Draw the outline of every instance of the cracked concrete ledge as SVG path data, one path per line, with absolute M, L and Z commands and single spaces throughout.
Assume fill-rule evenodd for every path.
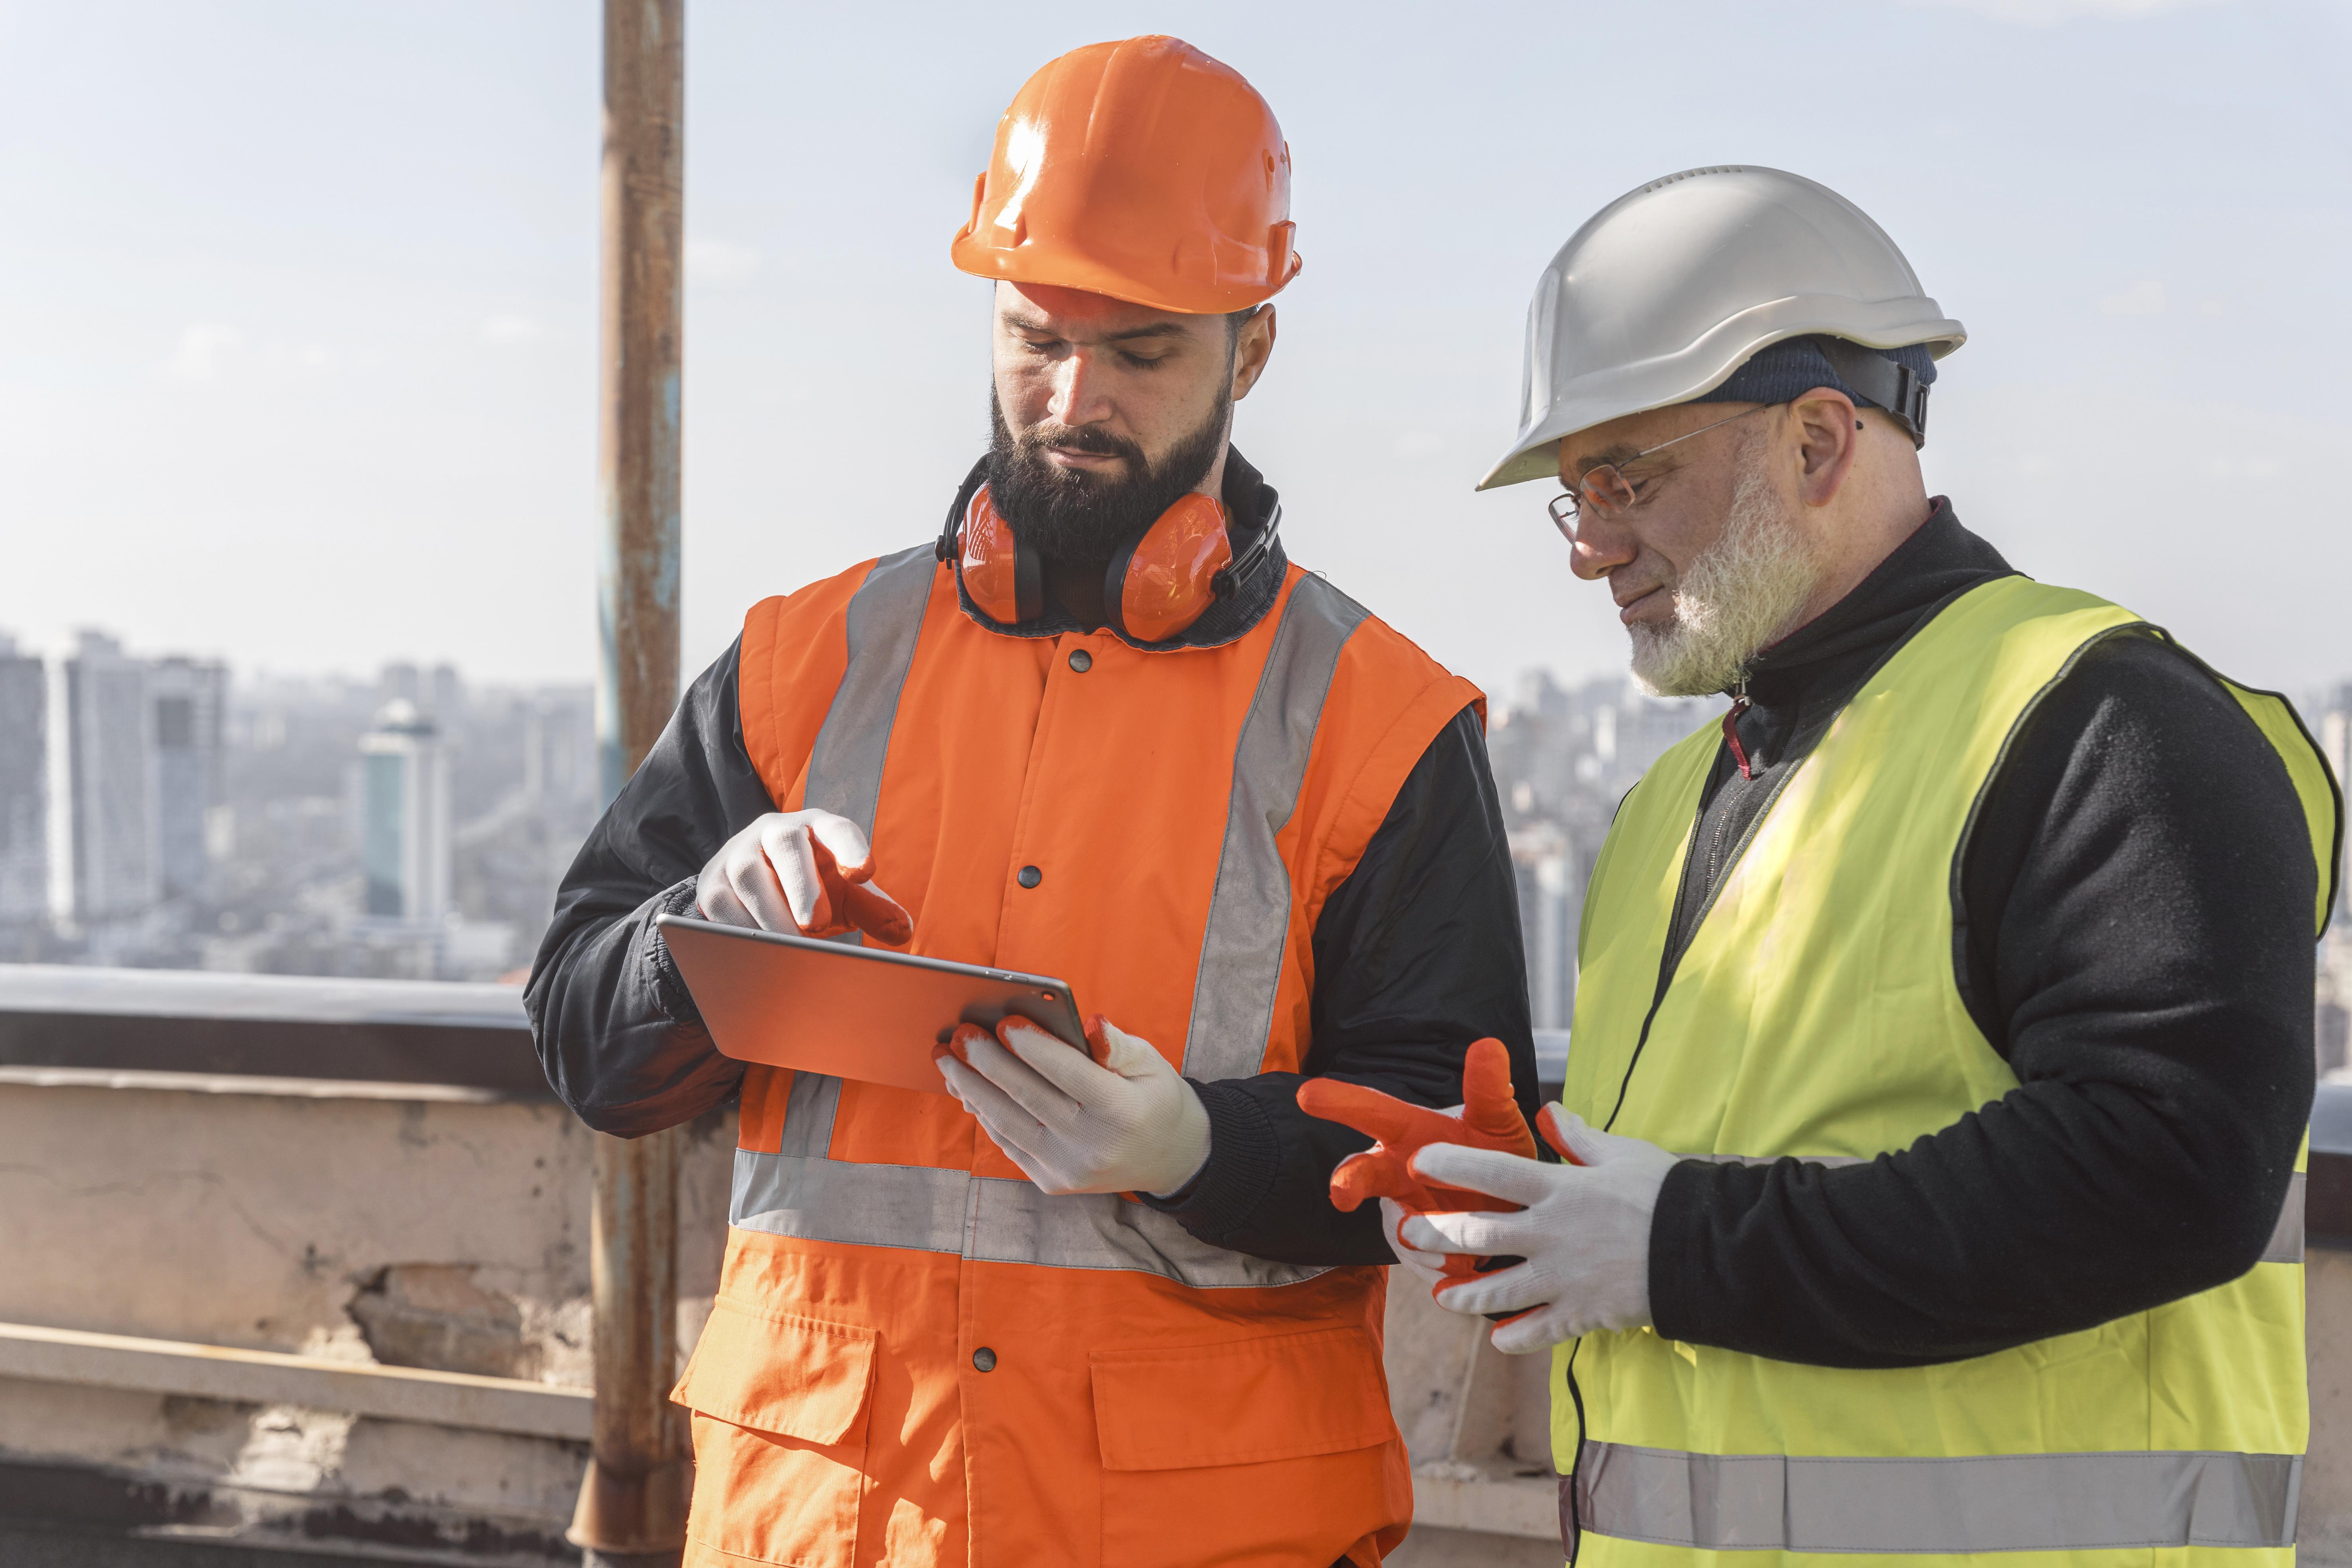
M 0 1377 L 257 1404 L 289 1405 L 373 1417 L 573 1441 L 588 1441 L 593 1430 L 593 1397 L 587 1390 L 459 1373 L 382 1365 L 179 1342 L 0 1322 Z

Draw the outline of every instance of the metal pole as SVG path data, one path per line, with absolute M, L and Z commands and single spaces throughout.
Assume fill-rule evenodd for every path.
M 604 0 L 599 499 L 602 510 L 598 733 L 602 793 L 609 803 L 650 750 L 677 701 L 678 679 L 683 0 Z M 674 1131 L 630 1141 L 597 1136 L 591 1249 L 596 1401 L 593 1455 L 569 1536 L 593 1563 L 675 1563 L 679 1559 L 691 1474 L 678 1415 L 667 1398 L 676 1373 L 676 1250 L 678 1134 Z

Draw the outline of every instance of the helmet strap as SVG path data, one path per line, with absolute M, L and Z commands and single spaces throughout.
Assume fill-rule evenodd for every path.
M 1929 386 L 1907 367 L 1864 346 L 1843 339 L 1824 335 L 1816 340 L 1820 350 L 1846 385 L 1885 410 L 1911 437 L 1916 449 L 1923 447 Z

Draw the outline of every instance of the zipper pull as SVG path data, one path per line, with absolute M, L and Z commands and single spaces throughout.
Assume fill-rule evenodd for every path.
M 1755 776 L 1750 759 L 1737 731 L 1737 721 L 1750 707 L 1746 680 L 1743 677 L 1733 694 L 1733 704 L 1722 720 L 1723 733 L 1743 780 L 1752 781 Z

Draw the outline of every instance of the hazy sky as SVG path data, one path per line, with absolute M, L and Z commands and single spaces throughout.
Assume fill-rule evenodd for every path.
M 2298 689 L 2352 670 L 2340 603 L 2352 565 L 2352 5 L 2106 0 L 1811 5 L 842 6 L 689 0 L 685 601 L 689 668 L 719 652 L 751 601 L 929 536 L 984 437 L 987 289 L 946 260 L 999 112 L 1030 69 L 1080 42 L 1172 30 L 1244 71 L 1272 101 L 1293 148 L 1303 276 L 1280 298 L 1280 345 L 1267 378 L 1241 409 L 1236 442 L 1283 491 L 1292 552 L 1490 690 L 1534 663 L 1575 676 L 1621 666 L 1623 641 L 1601 591 L 1573 580 L 1536 485 L 1471 494 L 1512 433 L 1527 296 L 1549 256 L 1592 210 L 1646 179 L 1703 163 L 1760 162 L 1823 180 L 1876 216 L 1970 339 L 1938 382 L 1927 478 L 2025 572 L 2121 598 L 2240 678 Z M 215 653 L 249 669 L 365 672 L 386 658 L 454 659 L 477 679 L 592 675 L 599 22 L 594 3 L 0 3 L 0 627 L 45 643 L 95 624 L 146 650 Z

